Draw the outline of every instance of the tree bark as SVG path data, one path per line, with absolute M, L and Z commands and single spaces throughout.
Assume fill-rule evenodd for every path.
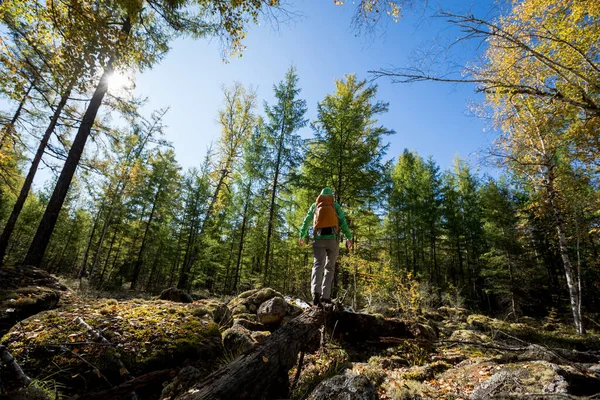
M 40 162 L 50 138 L 53 133 L 63 109 L 71 93 L 75 81 L 72 81 L 61 98 L 51 118 L 50 123 L 45 132 L 40 142 L 18 197 L 2 233 L 0 237 L 0 264 L 1 266 L 6 253 L 9 241 L 21 211 L 27 198 Z
M 193 264 L 197 259 L 200 243 L 194 241 L 192 248 L 191 254 L 186 263 L 182 264 L 182 269 L 179 281 L 177 287 L 180 289 L 188 289 L 190 274 Z M 227 168 L 221 170 L 221 174 L 205 216 L 202 222 L 198 235 L 200 241 L 201 241 L 206 225 L 211 217 L 213 209 L 225 179 L 229 172 Z M 231 162 L 229 159 L 226 164 L 228 166 Z
M 551 169 L 548 174 L 548 183 L 547 187 L 550 205 L 554 214 L 559 244 L 559 249 L 563 263 L 565 274 L 574 321 L 575 328 L 579 334 L 585 334 L 581 312 L 580 296 L 577 278 L 568 253 L 568 247 L 564 227 L 564 223 L 561 211 L 557 202 L 558 193 L 554 187 L 554 176 Z
M 72 180 L 84 150 L 86 142 L 90 134 L 97 114 L 108 88 L 108 78 L 114 71 L 113 63 L 117 55 L 110 57 L 85 113 L 56 185 L 26 256 L 23 262 L 24 265 L 40 266 L 47 247 Z M 121 32 L 127 37 L 131 29 L 131 22 L 128 16 L 124 22 Z
M 296 364 L 298 353 L 302 350 L 313 350 L 317 348 L 319 337 L 319 327 L 324 321 L 324 312 L 319 309 L 314 309 L 301 315 L 283 326 L 259 344 L 229 364 L 210 375 L 185 394 L 178 399 L 183 400 L 193 400 L 208 399 L 213 400 L 248 399 L 285 398 L 289 387 L 287 372 Z
M 372 315 L 346 312 L 326 312 L 313 308 L 284 325 L 263 341 L 229 364 L 216 371 L 194 386 L 192 390 L 181 396 L 177 400 L 209 400 L 289 398 L 289 381 L 288 372 L 296 363 L 299 351 L 312 351 L 318 348 L 320 337 L 319 327 L 325 323 L 330 332 L 335 327 L 336 336 L 348 342 L 359 343 L 370 341 L 385 342 L 387 338 L 414 338 L 414 334 L 406 323 L 399 320 L 378 318 Z
M 283 149 L 285 129 L 285 109 L 282 118 L 282 123 L 280 135 L 278 142 L 278 148 L 275 169 L 275 173 L 272 186 L 268 221 L 267 228 L 265 259 L 263 281 L 263 285 L 267 285 L 267 277 L 269 268 L 270 256 L 269 258 L 270 252 L 271 239 L 273 228 L 273 221 L 275 213 L 275 202 L 278 185 L 278 182 L 280 170 L 281 158 Z
M 161 183 L 157 189 L 152 206 L 147 224 L 144 233 L 140 249 L 138 255 L 134 270 L 130 288 L 132 290 L 136 290 L 137 283 L 143 260 L 143 255 L 147 241 L 147 237 L 150 230 L 155 211 L 159 196 L 162 190 L 162 178 L 163 180 L 162 173 L 160 177 Z

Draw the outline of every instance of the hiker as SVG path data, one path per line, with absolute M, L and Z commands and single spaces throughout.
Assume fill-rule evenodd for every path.
M 347 247 L 352 246 L 352 235 L 348 227 L 345 215 L 338 203 L 334 201 L 333 191 L 326 186 L 322 191 L 310 208 L 304 219 L 300 234 L 300 245 L 303 246 L 308 238 L 308 229 L 312 218 L 314 234 L 313 250 L 314 260 L 311 276 L 311 289 L 313 305 L 318 306 L 322 303 L 331 303 L 331 288 L 335 270 L 335 264 L 339 251 L 339 235 L 340 227 L 347 240 Z

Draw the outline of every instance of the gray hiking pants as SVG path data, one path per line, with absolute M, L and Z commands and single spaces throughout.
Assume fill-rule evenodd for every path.
M 339 243 L 337 239 L 316 239 L 313 243 L 314 264 L 312 269 L 311 280 L 311 293 L 315 293 L 319 294 L 321 298 L 327 299 L 331 299 L 331 288 L 335 271 L 335 265 L 339 250 Z

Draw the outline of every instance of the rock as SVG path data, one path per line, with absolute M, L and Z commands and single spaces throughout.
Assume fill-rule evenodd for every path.
M 227 352 L 231 354 L 236 355 L 244 352 L 253 346 L 254 342 L 251 338 L 251 332 L 247 329 L 240 326 L 233 326 L 222 333 L 223 346 Z
M 380 357 L 382 356 L 372 356 L 368 361 L 369 364 L 377 366 L 384 369 L 396 369 L 410 366 L 409 362 L 405 359 L 398 356 Z
M 426 310 L 424 313 L 425 318 L 426 318 L 429 320 L 431 320 L 439 322 L 443 320 L 444 318 L 440 312 L 435 310 Z
M 254 304 L 258 306 L 271 299 L 275 297 L 283 298 L 283 296 L 278 292 L 270 288 L 264 288 L 259 290 L 247 298 Z
M 450 320 L 461 322 L 465 322 L 467 320 L 468 312 L 465 308 L 457 308 L 442 306 L 436 310 L 444 317 Z
M 51 377 L 65 392 L 66 398 L 83 391 L 89 392 L 109 389 L 105 377 L 114 387 L 126 381 L 128 376 L 120 370 L 124 364 L 132 376 L 140 376 L 159 369 L 177 368 L 186 363 L 208 372 L 218 364 L 214 361 L 222 356 L 222 343 L 218 325 L 208 318 L 200 317 L 193 312 L 199 307 L 192 304 L 175 303 L 158 300 L 149 301 L 137 299 L 132 301 L 88 300 L 85 305 L 72 305 L 40 313 L 25 320 L 10 330 L 2 341 L 27 374 L 33 377 Z M 98 345 L 93 335 L 81 324 L 74 322 L 78 316 L 106 339 L 111 346 Z
M 434 374 L 433 369 L 428 365 L 423 366 L 417 366 L 411 367 L 408 371 L 403 374 L 403 378 L 411 380 L 419 381 L 421 382 L 433 378 Z
M 161 395 L 161 400 L 168 400 L 172 399 L 181 394 L 185 392 L 195 383 L 202 378 L 203 375 L 198 369 L 191 366 L 187 366 L 182 368 L 176 378 L 163 389 Z
M 467 317 L 467 323 L 477 330 L 484 331 L 490 331 L 495 325 L 495 320 L 486 316 L 477 314 L 472 314 Z
M 239 318 L 241 319 L 236 318 L 233 322 L 233 326 L 240 326 L 251 331 L 265 331 L 266 329 L 264 325 L 257 322 L 251 321 L 244 319 Z
M 233 316 L 250 313 L 256 314 L 260 305 L 269 300 L 275 297 L 283 298 L 283 296 L 278 292 L 270 288 L 266 288 L 262 289 L 256 289 L 247 291 L 242 293 L 231 301 L 227 305 Z
M 258 316 L 257 318 L 256 314 L 248 313 L 244 313 L 246 314 L 237 314 L 235 317 L 238 319 L 243 319 L 248 321 L 257 322 L 258 324 Z
M 494 394 L 498 392 L 507 384 L 514 383 L 516 377 L 511 373 L 505 370 L 503 370 L 495 374 L 491 377 L 482 383 L 475 387 L 470 397 L 470 400 L 486 400 L 492 398 Z
M 20 268 L 6 268 L 0 269 L 0 282 L 2 282 L 0 289 L 0 337 L 10 329 L 15 323 L 40 312 L 54 308 L 58 305 L 61 295 L 66 294 L 68 288 L 58 282 L 58 280 L 43 270 L 31 267 L 22 267 Z
M 321 382 L 309 396 L 308 400 L 377 400 L 379 397 L 375 388 L 371 382 L 364 376 L 360 375 L 339 375 Z
M 190 294 L 183 290 L 173 287 L 172 287 L 162 291 L 159 297 L 161 300 L 165 300 L 174 302 L 187 303 L 191 303 L 194 301 Z
M 240 303 L 238 304 L 234 304 L 232 307 L 231 303 L 228 307 L 230 309 L 232 316 L 242 315 L 244 314 L 248 314 L 250 313 L 248 309 L 244 304 Z
M 568 394 L 568 388 L 569 387 L 568 383 L 564 377 L 560 375 L 556 375 L 551 382 L 543 386 L 542 391 L 544 393 Z
M 416 339 L 421 339 L 433 342 L 433 341 L 437 340 L 438 336 L 434 328 L 427 324 L 417 323 L 414 328 L 414 332 L 413 333 Z
M 490 341 L 490 338 L 486 335 L 482 333 L 470 330 L 457 330 L 452 333 L 449 340 L 455 341 L 468 342 L 470 341 L 486 343 Z
M 214 321 L 221 326 L 231 327 L 233 323 L 233 319 L 232 314 L 228 307 L 224 304 L 220 302 L 213 300 L 200 300 L 195 303 L 200 305 L 208 311 Z
M 293 318 L 297 317 L 298 316 L 304 312 L 304 309 L 294 304 L 287 302 L 288 307 L 287 310 L 286 316 Z
M 288 309 L 288 305 L 282 297 L 274 297 L 262 303 L 257 313 L 260 322 L 266 325 L 273 325 L 275 326 L 280 325 L 283 319 L 286 315 Z

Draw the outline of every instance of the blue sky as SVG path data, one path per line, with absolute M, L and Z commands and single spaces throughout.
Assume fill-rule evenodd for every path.
M 282 23 L 277 28 L 267 22 L 250 28 L 242 58 L 233 58 L 226 64 L 222 62 L 218 41 L 182 39 L 175 41 L 170 52 L 160 64 L 138 76 L 136 82 L 136 94 L 150 97 L 145 111 L 170 106 L 166 119 L 166 139 L 174 144 L 178 159 L 184 168 L 199 166 L 208 145 L 218 137 L 219 131 L 216 118 L 222 100 L 221 87 L 238 81 L 257 90 L 261 114 L 263 101 L 273 102 L 272 85 L 281 80 L 290 65 L 296 66 L 302 93 L 308 104 L 308 118 L 315 119 L 317 103 L 334 90 L 334 80 L 352 72 L 362 79 L 370 79 L 369 70 L 392 66 L 406 66 L 415 50 L 430 48 L 433 42 L 444 46 L 460 35 L 439 18 L 428 18 L 440 6 L 430 1 L 427 10 L 407 11 L 398 23 L 390 23 L 377 37 L 369 39 L 357 35 L 350 27 L 354 6 L 349 2 L 343 6 L 335 6 L 332 0 L 293 1 L 294 11 L 303 15 L 291 23 Z M 389 112 L 380 118 L 381 124 L 395 130 L 396 134 L 388 138 L 390 145 L 386 158 L 397 157 L 406 148 L 416 151 L 424 157 L 432 155 L 443 169 L 449 167 L 456 154 L 475 162 L 475 154 L 489 145 L 491 136 L 483 132 L 485 123 L 467 112 L 469 102 L 480 102 L 483 98 L 475 94 L 473 85 L 451 85 L 428 83 L 401 85 L 382 79 L 375 82 L 379 85 L 378 99 L 389 102 Z M 493 5 L 487 1 L 444 1 L 444 9 L 459 12 L 470 11 L 479 16 L 488 14 Z M 455 46 L 452 52 L 465 60 L 473 60 L 477 56 L 473 48 Z M 305 138 L 313 135 L 309 126 L 300 131 Z

